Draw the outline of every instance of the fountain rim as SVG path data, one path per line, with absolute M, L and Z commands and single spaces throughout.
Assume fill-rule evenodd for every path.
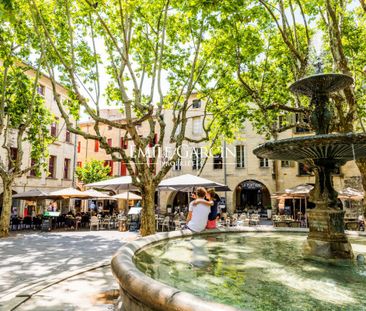
M 255 148 L 252 152 L 258 157 L 265 157 L 270 159 L 279 160 L 287 160 L 282 158 L 274 157 L 269 157 L 262 152 L 274 150 L 276 148 L 291 147 L 298 147 L 305 148 L 308 146 L 323 146 L 341 144 L 353 145 L 362 144 L 366 145 L 366 133 L 355 133 L 351 132 L 349 133 L 338 133 L 315 135 L 310 135 L 295 137 L 273 141 L 269 141 L 262 144 Z M 299 159 L 299 161 L 305 160 L 307 159 Z M 355 156 L 356 160 L 358 158 L 356 154 Z
M 289 86 L 289 88 L 293 93 L 298 94 L 305 95 L 310 97 L 315 94 L 329 94 L 343 89 L 350 86 L 354 83 L 354 78 L 351 76 L 346 74 L 338 73 L 318 73 L 300 79 L 296 81 Z M 345 81 L 344 85 L 342 85 L 330 91 L 319 91 L 309 90 L 309 89 L 305 91 L 304 89 L 300 87 L 310 81 L 314 81 L 320 78 L 324 78 L 325 77 L 330 77 L 334 79 L 340 79 L 338 80 L 344 79 Z
M 143 305 L 158 311 L 191 311 L 198 307 L 202 311 L 214 311 L 218 310 L 227 311 L 235 311 L 244 310 L 223 304 L 209 301 L 189 293 L 170 286 L 151 278 L 139 270 L 135 265 L 133 260 L 136 254 L 144 249 L 152 246 L 165 240 L 171 240 L 195 236 L 202 236 L 215 234 L 255 232 L 259 233 L 272 232 L 278 232 L 307 233 L 309 228 L 280 228 L 268 227 L 233 227 L 231 228 L 223 228 L 211 230 L 206 230 L 199 233 L 194 233 L 189 230 L 184 230 L 158 233 L 127 243 L 119 249 L 112 259 L 111 264 L 112 271 L 118 282 L 121 289 L 136 301 Z
M 133 259 L 136 254 L 146 248 L 166 240 L 171 240 L 195 236 L 202 236 L 214 234 L 239 233 L 262 233 L 275 232 L 298 233 L 309 233 L 308 228 L 242 227 L 232 227 L 230 228 L 222 228 L 211 230 L 206 230 L 200 233 L 194 233 L 189 230 L 184 230 L 159 233 L 138 239 L 127 243 L 119 249 L 112 259 L 111 265 L 112 271 L 118 282 L 121 289 L 126 293 L 128 298 L 132 297 L 134 301 L 147 307 L 157 311 L 191 311 L 198 307 L 202 311 L 214 311 L 218 310 L 229 311 L 240 311 L 237 308 L 219 303 L 210 302 L 187 292 L 182 291 L 153 279 L 142 272 L 135 266 Z M 346 235 L 355 236 L 366 236 L 366 232 L 349 233 Z

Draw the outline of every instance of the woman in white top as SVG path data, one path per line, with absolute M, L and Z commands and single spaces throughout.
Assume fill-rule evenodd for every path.
M 210 213 L 210 208 L 213 202 L 204 200 L 206 194 L 206 190 L 202 187 L 198 187 L 196 193 L 197 199 L 190 204 L 190 209 L 187 220 L 188 220 L 187 226 L 191 231 L 195 232 L 199 232 L 203 231 L 206 227 L 208 218 L 208 214 Z

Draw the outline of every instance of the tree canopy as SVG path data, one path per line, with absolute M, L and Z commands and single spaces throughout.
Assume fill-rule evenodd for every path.
M 0 145 L 2 157 L 0 159 L 0 176 L 3 187 L 3 197 L 0 227 L 0 236 L 7 236 L 10 218 L 12 186 L 15 179 L 33 170 L 37 175 L 44 168 L 48 154 L 48 146 L 52 141 L 49 131 L 49 126 L 54 119 L 44 104 L 44 100 L 37 92 L 42 56 L 42 52 L 35 62 L 35 68 L 23 61 L 30 57 L 31 47 L 35 38 L 28 34 L 30 30 L 19 13 L 14 11 L 4 16 L 4 21 L 0 25 Z
M 86 164 L 82 167 L 78 167 L 76 170 L 76 174 L 79 180 L 80 181 L 84 184 L 92 183 L 95 182 L 103 180 L 108 178 L 111 170 L 110 166 L 106 166 L 103 161 L 93 160 L 90 161 L 85 163 Z

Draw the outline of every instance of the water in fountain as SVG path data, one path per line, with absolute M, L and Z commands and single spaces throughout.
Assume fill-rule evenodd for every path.
M 219 302 L 246 310 L 263 310 L 294 311 L 321 310 L 325 311 L 342 310 L 353 311 L 366 309 L 364 304 L 366 283 L 366 267 L 362 264 L 358 265 L 348 261 L 342 261 L 338 264 L 332 264 L 308 260 L 303 256 L 302 245 L 306 239 L 306 234 L 286 233 L 256 233 L 221 234 L 166 241 L 148 248 L 143 249 L 135 258 L 136 266 L 143 272 L 154 279 L 183 291 L 189 292 L 207 300 Z M 364 238 L 350 238 L 354 250 L 359 258 L 366 255 L 366 242 Z

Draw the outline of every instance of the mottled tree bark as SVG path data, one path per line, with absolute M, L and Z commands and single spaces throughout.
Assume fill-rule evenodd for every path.
M 150 235 L 155 233 L 155 204 L 154 200 L 155 196 L 155 191 L 156 189 L 153 184 L 146 184 L 148 185 L 144 185 L 143 189 L 141 189 L 143 208 L 141 218 L 141 230 L 140 232 L 142 236 L 145 236 Z
M 3 198 L 2 207 L 3 205 L 0 221 L 0 237 L 7 237 L 9 234 L 9 227 L 11 210 L 12 202 L 12 181 L 8 179 L 3 179 Z

